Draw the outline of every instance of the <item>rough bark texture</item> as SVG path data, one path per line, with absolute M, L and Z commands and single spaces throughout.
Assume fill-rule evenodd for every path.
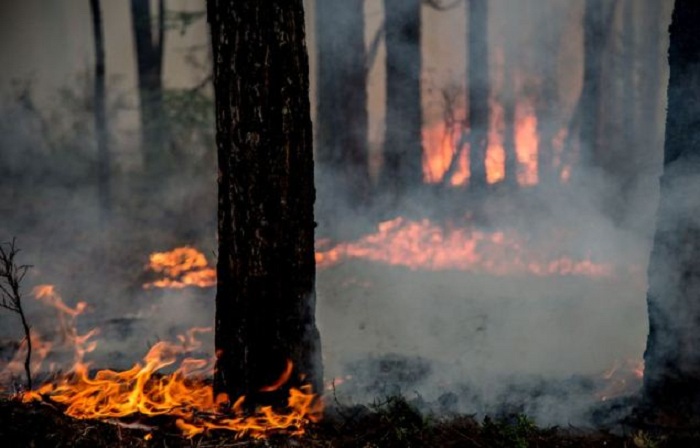
M 405 191 L 422 183 L 422 163 L 423 151 L 422 146 L 421 77 L 421 0 L 384 0 L 386 36 L 386 129 L 384 145 L 384 161 L 381 182 L 388 191 L 400 195 Z
M 95 54 L 94 106 L 95 127 L 98 153 L 98 192 L 100 207 L 103 219 L 109 213 L 111 206 L 110 183 L 110 157 L 108 143 L 108 137 L 106 103 L 105 56 L 103 25 L 101 10 L 99 0 L 90 0 L 91 13 L 93 30 Z
M 470 131 L 470 149 L 469 154 L 470 178 L 469 182 L 471 187 L 480 188 L 486 186 L 486 168 L 485 163 L 489 124 L 489 103 L 490 87 L 489 83 L 488 28 L 488 0 L 470 0 L 468 11 L 468 95 L 469 112 L 468 116 Z
M 695 0 L 676 0 L 670 31 L 668 105 L 664 159 L 664 170 L 661 180 L 661 193 L 656 232 L 649 267 L 649 289 L 647 298 L 649 314 L 649 330 L 645 360 L 644 393 L 655 410 L 681 413 L 691 411 L 697 415 L 700 410 L 700 197 L 700 83 L 700 35 L 697 31 L 697 25 L 700 21 L 700 3 Z
M 166 158 L 164 154 L 166 147 L 164 140 L 166 133 L 166 118 L 164 112 L 163 95 L 162 68 L 164 45 L 164 0 L 159 0 L 157 32 L 157 39 L 154 39 L 153 26 L 153 16 L 149 0 L 131 0 L 132 25 L 137 62 L 137 73 L 140 102 L 140 114 L 144 165 L 147 171 L 152 174 L 160 174 Z
M 215 339 L 217 356 L 215 390 L 228 393 L 230 398 L 245 395 L 247 404 L 285 404 L 287 387 L 308 382 L 321 391 L 320 339 L 315 324 L 314 200 L 315 196 L 308 77 L 308 59 L 305 40 L 304 13 L 301 0 L 251 0 L 247 1 L 209 0 L 208 7 L 215 65 L 214 75 L 219 173 L 218 252 Z M 287 386 L 276 392 L 260 392 L 263 387 L 273 384 L 285 369 L 287 359 L 294 363 L 294 371 Z
M 366 80 L 367 76 L 366 67 L 367 60 L 364 39 L 364 2 L 359 0 L 324 0 L 316 2 L 316 19 L 318 62 L 317 160 L 322 170 L 333 177 L 339 184 L 332 191 L 346 191 L 351 204 L 361 203 L 367 196 L 369 185 L 368 154 L 368 118 Z

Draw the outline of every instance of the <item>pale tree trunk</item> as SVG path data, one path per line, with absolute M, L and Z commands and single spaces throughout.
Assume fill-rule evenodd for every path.
M 244 394 L 248 405 L 267 403 L 285 405 L 288 387 L 309 383 L 320 393 L 322 381 L 319 334 L 315 325 L 314 186 L 312 134 L 310 115 L 308 67 L 302 0 L 250 0 L 246 1 L 209 1 L 208 10 L 215 64 L 214 71 L 219 174 L 218 249 L 215 342 L 217 355 L 215 389 L 228 394 L 232 400 Z M 276 392 L 261 392 L 262 388 L 275 382 L 286 367 L 288 359 L 295 366 L 290 381 Z

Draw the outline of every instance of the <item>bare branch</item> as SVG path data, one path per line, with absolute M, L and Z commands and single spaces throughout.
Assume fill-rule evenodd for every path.
M 30 333 L 30 327 L 27 321 L 22 305 L 21 283 L 31 265 L 19 265 L 15 263 L 15 258 L 20 251 L 16 246 L 14 237 L 10 243 L 0 244 L 0 307 L 19 314 L 27 343 L 27 352 L 24 365 L 28 390 L 32 389 L 32 382 L 30 366 L 32 349 L 32 343 Z

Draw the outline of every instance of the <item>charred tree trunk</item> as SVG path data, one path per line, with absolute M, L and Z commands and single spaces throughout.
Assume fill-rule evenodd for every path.
M 654 411 L 688 416 L 688 412 L 700 414 L 700 292 L 700 194 L 700 99 L 700 35 L 697 31 L 697 25 L 700 21 L 700 3 L 694 0 L 676 0 L 670 31 L 668 105 L 663 174 L 661 178 L 661 192 L 656 231 L 648 272 L 649 288 L 647 299 L 649 315 L 649 332 L 645 358 L 644 394 Z
M 469 145 L 470 187 L 479 189 L 486 186 L 486 151 L 488 143 L 489 117 L 489 97 L 490 93 L 488 43 L 488 0 L 469 0 L 468 14 L 468 115 L 470 134 Z
M 101 215 L 104 220 L 111 210 L 110 177 L 110 157 L 108 143 L 108 137 L 106 103 L 105 56 L 103 25 L 100 4 L 99 0 L 90 0 L 92 22 L 95 50 L 94 109 L 95 126 L 98 156 L 98 192 Z
M 301 0 L 254 0 L 233 2 L 209 0 L 208 9 L 215 65 L 214 70 L 219 175 L 218 248 L 215 342 L 217 357 L 214 390 L 227 393 L 231 399 L 245 394 L 247 404 L 285 404 L 288 387 L 298 386 L 302 381 L 321 391 L 320 338 L 315 325 L 314 182 L 308 75 L 308 59 L 305 40 L 304 13 Z M 290 381 L 277 391 L 263 392 L 264 388 L 274 383 L 285 369 L 289 359 L 294 367 Z
M 584 16 L 584 65 L 583 84 L 580 101 L 581 111 L 580 132 L 579 136 L 583 154 L 582 159 L 586 162 L 599 166 L 602 157 L 600 143 L 601 96 L 603 60 L 606 31 L 606 0 L 586 0 Z
M 386 190 L 395 195 L 400 195 L 422 183 L 422 118 L 420 81 L 421 71 L 421 0 L 384 0 L 385 17 L 386 63 L 386 130 L 383 153 L 384 157 L 383 171 L 380 181 Z
M 318 99 L 317 132 L 318 140 L 317 155 L 320 168 L 340 182 L 340 191 L 346 192 L 351 204 L 357 205 L 366 199 L 369 185 L 368 152 L 368 121 L 366 80 L 367 76 L 366 65 L 367 59 L 364 40 L 364 2 L 359 0 L 325 0 L 316 2 L 316 19 L 318 58 Z
M 152 175 L 162 173 L 167 158 L 164 152 L 168 147 L 165 143 L 167 135 L 167 127 L 163 101 L 162 69 L 163 65 L 165 19 L 164 0 L 158 0 L 157 39 L 153 36 L 153 17 L 150 0 L 131 0 L 132 29 L 134 38 L 137 62 L 137 73 L 140 102 L 140 112 L 142 143 L 144 158 L 144 165 L 148 173 Z

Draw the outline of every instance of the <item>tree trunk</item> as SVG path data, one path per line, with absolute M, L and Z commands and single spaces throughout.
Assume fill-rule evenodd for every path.
M 583 84 L 580 101 L 582 110 L 580 126 L 580 141 L 582 149 L 582 158 L 584 162 L 600 165 L 602 158 L 600 144 L 600 127 L 602 74 L 606 29 L 605 0 L 586 0 L 584 16 L 584 65 Z
M 231 400 L 245 394 L 247 404 L 285 404 L 288 387 L 310 382 L 320 392 L 322 379 L 319 334 L 315 326 L 314 187 L 312 133 L 309 102 L 308 59 L 305 40 L 304 13 L 301 0 L 255 0 L 231 2 L 209 0 L 208 11 L 215 64 L 214 75 L 219 173 L 218 248 L 215 342 L 217 357 L 214 390 L 227 393 Z M 277 392 L 262 392 L 263 388 L 274 383 L 285 369 L 289 359 L 294 367 L 290 381 Z
M 107 218 L 111 208 L 110 179 L 110 157 L 108 143 L 108 137 L 106 103 L 105 56 L 103 25 L 100 4 L 99 0 L 90 0 L 92 22 L 95 50 L 94 108 L 95 127 L 98 156 L 98 193 L 101 215 L 103 220 Z
M 140 114 L 143 154 L 146 171 L 152 175 L 162 174 L 167 163 L 165 139 L 167 135 L 167 127 L 163 101 L 162 69 L 164 46 L 164 0 L 159 0 L 157 31 L 157 41 L 153 35 L 153 16 L 151 10 L 150 0 L 131 0 L 132 29 L 134 38 L 137 62 L 138 85 L 140 100 Z
M 318 142 L 317 155 L 320 168 L 341 184 L 332 190 L 346 192 L 351 204 L 359 204 L 366 199 L 369 186 L 368 151 L 368 121 L 366 79 L 366 53 L 364 39 L 364 2 L 359 0 L 324 0 L 316 2 L 316 21 L 318 57 L 318 99 L 317 132 Z
M 649 315 L 649 332 L 645 358 L 644 395 L 655 411 L 683 414 L 700 412 L 700 243 L 700 194 L 700 127 L 698 123 L 700 116 L 700 35 L 697 31 L 697 25 L 700 21 L 700 3 L 695 0 L 676 0 L 670 31 L 668 105 L 663 171 L 656 232 L 648 272 L 649 289 L 647 298 Z
M 468 116 L 470 132 L 470 147 L 469 156 L 470 176 L 469 185 L 474 188 L 483 188 L 487 183 L 485 161 L 488 142 L 489 120 L 489 97 L 490 93 L 488 43 L 488 0 L 470 0 L 468 11 L 468 95 L 469 112 Z
M 386 35 L 386 126 L 384 146 L 384 162 L 381 182 L 390 193 L 401 195 L 406 191 L 421 184 L 423 176 L 422 171 L 422 118 L 420 81 L 421 71 L 421 0 L 384 0 Z

